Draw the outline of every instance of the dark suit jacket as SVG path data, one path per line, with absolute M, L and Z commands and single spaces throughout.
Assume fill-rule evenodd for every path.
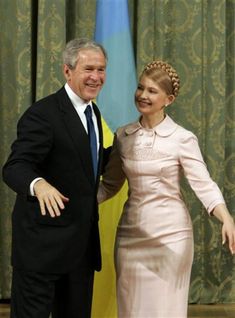
M 100 143 L 98 175 L 95 181 L 92 168 L 92 161 L 87 134 L 64 88 L 59 91 L 33 104 L 22 116 L 18 124 L 17 139 L 12 146 L 12 151 L 3 169 L 3 180 L 18 194 L 12 216 L 13 235 L 12 250 L 12 264 L 20 269 L 44 272 L 57 273 L 67 272 L 77 264 L 85 252 L 89 236 L 92 240 L 93 256 L 93 268 L 100 271 L 101 265 L 100 246 L 98 226 L 98 207 L 96 198 L 98 183 L 102 161 L 103 140 L 100 113 L 97 106 L 93 104 L 99 128 Z M 48 215 L 42 216 L 37 198 L 29 195 L 29 184 L 37 177 L 42 177 L 70 199 L 60 217 L 52 218 Z

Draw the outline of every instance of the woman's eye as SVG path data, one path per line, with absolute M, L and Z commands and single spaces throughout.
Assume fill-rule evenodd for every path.
M 150 89 L 149 92 L 153 94 L 157 94 L 159 92 L 155 89 Z

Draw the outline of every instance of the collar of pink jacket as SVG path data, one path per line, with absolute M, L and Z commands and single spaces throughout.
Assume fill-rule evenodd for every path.
M 151 129 L 147 129 L 141 126 L 140 122 L 139 120 L 129 125 L 128 126 L 125 130 L 125 133 L 128 135 L 136 133 L 137 131 L 141 129 L 154 131 L 156 134 L 162 137 L 166 137 L 174 133 L 174 132 L 177 128 L 178 125 L 167 115 L 166 115 L 165 119 L 159 124 L 153 128 Z

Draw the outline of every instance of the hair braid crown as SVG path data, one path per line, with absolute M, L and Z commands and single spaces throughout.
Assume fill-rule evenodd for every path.
M 161 70 L 166 72 L 170 78 L 172 83 L 173 93 L 173 95 L 176 97 L 178 95 L 180 86 L 180 80 L 178 75 L 175 69 L 169 64 L 163 61 L 159 60 L 155 60 L 155 61 L 149 63 L 145 66 L 144 71 L 144 72 L 151 69 L 161 69 Z

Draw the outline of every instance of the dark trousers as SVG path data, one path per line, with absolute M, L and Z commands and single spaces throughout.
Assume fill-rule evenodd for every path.
M 12 292 L 11 303 L 11 318 L 48 318 L 51 312 L 53 318 L 91 318 L 91 313 L 92 295 L 93 289 L 94 271 L 91 267 L 91 264 L 85 256 L 83 261 L 74 269 L 70 272 L 65 274 L 48 274 L 17 270 L 18 269 L 13 268 Z

